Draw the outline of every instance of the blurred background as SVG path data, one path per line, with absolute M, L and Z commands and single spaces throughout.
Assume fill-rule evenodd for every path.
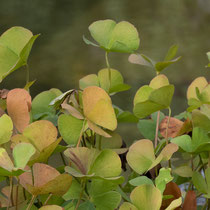
M 171 83 L 175 85 L 175 95 L 172 105 L 172 114 L 174 115 L 183 111 L 187 107 L 186 94 L 187 87 L 194 78 L 202 75 L 209 79 L 210 71 L 204 67 L 208 63 L 206 55 L 206 51 L 210 51 L 210 0 L 204 0 L 132 0 L 42 0 L 0 0 L 0 34 L 12 26 L 22 26 L 28 28 L 35 34 L 42 34 L 36 41 L 29 58 L 30 80 L 38 79 L 31 89 L 32 96 L 36 95 L 40 92 L 54 87 L 64 91 L 74 88 L 78 89 L 78 80 L 84 76 L 91 73 L 96 73 L 101 69 L 105 67 L 105 58 L 103 50 L 86 45 L 82 39 L 83 33 L 87 38 L 91 39 L 88 31 L 88 26 L 94 21 L 104 19 L 112 19 L 118 22 L 124 20 L 128 21 L 135 25 L 139 32 L 141 41 L 138 52 L 143 53 L 157 61 L 161 61 L 164 57 L 169 47 L 173 44 L 179 44 L 179 50 L 177 55 L 181 55 L 182 59 L 177 63 L 164 70 Z M 135 65 L 128 62 L 128 54 L 113 53 L 109 56 L 111 67 L 121 71 L 126 83 L 132 86 L 131 90 L 115 95 L 113 98 L 114 103 L 123 109 L 132 111 L 132 104 L 135 93 L 139 87 L 149 82 L 155 74 L 152 70 L 146 67 Z M 20 69 L 9 76 L 0 84 L 0 88 L 6 88 L 10 89 L 24 86 L 26 73 L 24 69 Z M 137 139 L 140 135 L 135 125 L 121 125 L 120 129 L 125 139 Z

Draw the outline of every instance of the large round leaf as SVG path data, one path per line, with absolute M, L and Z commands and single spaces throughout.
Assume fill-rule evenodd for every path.
M 144 210 L 148 209 L 155 210 L 159 210 L 161 206 L 162 201 L 162 197 L 161 193 L 157 188 L 152 185 L 142 185 L 140 186 L 135 188 L 131 193 L 130 197 L 132 202 L 138 209 L 139 210 Z
M 83 126 L 84 121 L 76 118 L 71 115 L 63 114 L 59 116 L 58 121 L 58 128 L 61 135 L 66 143 L 70 145 L 76 145 L 79 139 L 80 134 Z
M 11 117 L 15 127 L 16 127 L 19 132 L 23 132 L 24 128 L 27 126 L 28 126 L 30 119 L 30 112 L 29 114 L 31 107 L 31 97 L 29 93 L 25 90 L 23 89 L 17 88 L 10 91 L 9 92 L 7 96 L 7 110 L 10 117 Z
M 114 110 L 112 106 L 111 100 L 109 96 L 103 89 L 96 86 L 91 86 L 84 89 L 82 97 L 83 102 L 84 114 L 88 119 L 94 123 L 110 130 L 115 130 L 117 126 L 117 122 Z

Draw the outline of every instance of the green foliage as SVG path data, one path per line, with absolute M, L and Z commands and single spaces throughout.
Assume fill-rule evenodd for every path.
M 124 21 L 117 23 L 112 20 L 103 20 L 92 23 L 89 27 L 90 34 L 97 43 L 96 44 L 83 37 L 85 43 L 105 49 L 106 66 L 97 73 L 85 76 L 79 80 L 80 90 L 72 89 L 63 93 L 59 90 L 54 88 L 40 93 L 32 100 L 28 90 L 34 83 L 27 79 L 25 87 L 12 89 L 1 98 L 0 121 L 0 181 L 8 180 L 7 186 L 2 187 L 0 195 L 0 207 L 10 209 L 25 209 L 58 210 L 62 209 L 75 210 L 112 210 L 116 209 L 125 210 L 158 210 L 162 209 L 172 210 L 178 207 L 183 209 L 196 208 L 196 197 L 204 196 L 207 205 L 210 194 L 210 86 L 205 77 L 198 77 L 190 84 L 187 91 L 188 109 L 172 118 L 170 106 L 174 92 L 174 85 L 170 84 L 168 78 L 160 72 L 179 60 L 180 57 L 175 58 L 178 49 L 177 45 L 171 46 L 163 61 L 155 62 L 143 54 L 136 54 L 140 40 L 136 28 L 128 22 Z M 119 92 L 129 90 L 130 86 L 124 83 L 123 75 L 117 70 L 109 66 L 108 52 L 134 53 L 129 56 L 129 62 L 151 67 L 155 70 L 156 75 L 149 84 L 141 86 L 135 95 L 133 112 L 123 110 L 114 104 L 111 97 Z M 34 41 L 37 37 L 28 30 L 21 27 L 13 27 L 0 36 L 0 81 L 15 70 L 27 64 L 27 60 Z M 130 148 L 125 144 L 124 139 L 116 130 L 121 123 L 136 123 L 139 130 L 145 139 L 134 140 Z M 53 164 L 54 159 L 59 157 L 63 164 L 56 165 L 57 169 L 49 165 L 49 158 Z M 178 184 L 189 184 L 188 188 L 181 194 Z M 163 108 L 169 110 L 168 116 L 162 113 Z M 183 205 L 181 197 L 186 194 Z

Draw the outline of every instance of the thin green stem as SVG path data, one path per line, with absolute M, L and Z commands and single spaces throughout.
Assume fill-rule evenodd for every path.
M 45 205 L 43 206 L 47 205 L 48 201 L 49 201 L 53 194 L 51 193 L 50 193 L 43 205 Z
M 157 147 L 158 137 L 159 127 L 160 115 L 160 111 L 158 111 L 157 118 L 156 127 L 155 140 L 155 149 Z
M 78 148 L 81 142 L 82 136 L 83 134 L 86 121 L 85 119 L 83 122 L 83 123 L 82 127 L 78 141 L 76 148 L 77 147 Z
M 105 55 L 106 63 L 108 70 L 109 86 L 109 91 L 111 87 L 111 70 L 108 58 L 108 52 L 106 51 Z
M 75 210 L 77 210 L 80 204 L 83 194 L 83 193 L 85 189 L 86 182 L 84 181 L 82 181 L 82 187 L 78 201 L 76 205 Z
M 13 177 L 9 177 L 10 182 L 10 186 L 8 199 L 7 210 L 9 209 L 11 201 L 13 204 L 12 200 L 13 200 L 12 196 L 13 182 Z
M 36 197 L 37 196 L 33 195 L 31 200 L 26 210 L 30 210 L 33 204 Z

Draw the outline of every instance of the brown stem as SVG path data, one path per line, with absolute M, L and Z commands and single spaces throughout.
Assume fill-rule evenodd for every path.
M 31 200 L 26 210 L 30 210 L 33 204 L 36 197 L 37 196 L 33 195 Z
M 80 144 L 84 130 L 85 125 L 86 121 L 85 119 L 83 122 L 83 123 L 82 127 L 79 138 L 78 142 L 76 147 L 78 148 Z
M 52 193 L 50 194 L 49 195 L 46 200 L 44 204 L 44 206 L 47 205 L 48 201 L 49 201 L 53 194 Z

